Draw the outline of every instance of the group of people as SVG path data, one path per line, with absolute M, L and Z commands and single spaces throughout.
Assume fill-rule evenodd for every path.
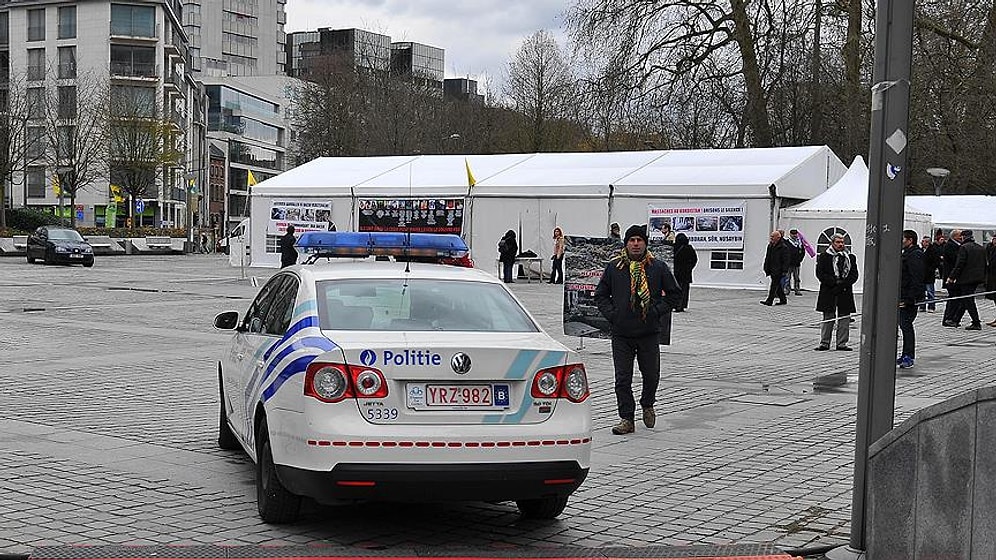
M 797 295 L 802 295 L 801 289 L 800 268 L 804 258 L 805 252 L 803 241 L 797 229 L 791 229 L 787 238 L 782 230 L 776 230 L 771 232 L 762 268 L 765 274 L 770 280 L 769 291 L 766 299 L 759 301 L 763 305 L 787 305 L 787 293 L 793 292 Z

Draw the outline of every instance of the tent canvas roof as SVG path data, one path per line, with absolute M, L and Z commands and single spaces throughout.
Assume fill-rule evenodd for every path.
M 475 188 L 475 194 L 483 195 L 494 194 L 534 194 L 537 186 L 579 194 L 608 195 L 610 186 L 623 177 L 668 153 L 661 151 L 637 151 L 633 152 L 564 153 L 540 153 L 494 176 L 480 181 Z M 472 158 L 471 167 L 476 166 Z
M 906 196 L 907 206 L 932 214 L 934 225 L 941 227 L 968 227 L 982 229 L 996 229 L 996 196 L 978 195 L 947 195 L 943 196 Z
M 862 157 L 856 156 L 850 167 L 841 178 L 823 193 L 814 198 L 787 209 L 790 212 L 866 212 L 867 208 L 869 188 L 869 171 Z M 906 213 L 926 214 L 930 213 L 920 211 L 907 204 L 905 209 Z

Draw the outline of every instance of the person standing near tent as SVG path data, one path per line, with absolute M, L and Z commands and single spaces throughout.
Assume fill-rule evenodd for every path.
M 281 268 L 288 267 L 297 263 L 298 253 L 295 247 L 296 239 L 294 235 L 295 229 L 293 225 L 288 225 L 286 231 L 285 235 L 281 236 L 279 240 L 279 248 L 281 256 Z
M 961 230 L 953 229 L 950 233 L 948 241 L 944 245 L 942 253 L 942 273 L 943 285 L 947 293 L 947 297 L 951 298 L 959 295 L 959 287 L 949 283 L 948 279 L 957 261 L 957 257 L 961 242 Z M 958 327 L 959 325 L 954 319 L 963 315 L 963 313 L 959 313 L 961 305 L 961 299 L 951 300 L 946 302 L 945 309 L 942 320 L 942 326 L 949 327 Z
M 790 252 L 791 256 L 788 274 L 790 284 L 786 287 L 786 291 L 793 291 L 795 295 L 801 295 L 801 288 L 800 269 L 805 253 L 802 240 L 799 235 L 798 230 L 793 228 L 789 232 L 789 236 L 787 240 L 790 247 Z
M 919 311 L 924 312 L 934 313 L 936 309 L 934 301 L 936 299 L 935 284 L 936 279 L 941 267 L 942 256 L 941 251 L 943 236 L 932 242 L 929 236 L 923 236 L 921 240 L 921 247 L 924 251 L 925 265 L 924 281 L 926 293 L 925 304 L 919 307 Z
M 690 285 L 693 279 L 692 272 L 697 263 L 697 255 L 694 249 L 689 243 L 687 236 L 683 233 L 679 233 L 675 236 L 674 253 L 674 276 L 681 290 L 681 299 L 678 305 L 674 310 L 676 312 L 684 312 L 688 306 Z
M 902 347 L 901 354 L 897 361 L 898 367 L 902 369 L 913 368 L 915 360 L 915 332 L 913 324 L 918 311 L 917 304 L 923 297 L 924 293 L 923 279 L 924 273 L 924 255 L 917 242 L 918 234 L 912 230 L 904 230 L 902 241 L 900 291 L 900 300 L 898 304 L 898 325 L 902 335 Z
M 985 297 L 996 304 L 996 235 L 990 239 L 990 243 L 986 245 L 987 263 L 986 281 L 985 286 L 985 291 L 989 292 Z M 986 324 L 991 327 L 996 327 L 996 318 L 992 321 Z
M 512 230 L 508 230 L 498 243 L 499 260 L 502 264 L 503 280 L 506 283 L 515 283 L 512 278 L 513 268 L 518 251 L 518 246 L 516 240 L 516 233 Z
M 611 342 L 615 379 L 614 385 L 620 422 L 612 428 L 612 433 L 618 435 L 634 433 L 635 405 L 632 386 L 635 359 L 638 363 L 642 379 L 641 404 L 643 421 L 646 427 L 654 428 L 656 420 L 654 406 L 660 378 L 660 363 L 659 336 L 661 320 L 666 312 L 676 307 L 680 298 L 680 289 L 667 264 L 653 256 L 647 249 L 648 236 L 646 226 L 632 225 L 625 234 L 625 249 L 608 263 L 596 288 L 594 298 L 599 311 L 611 325 Z
M 614 222 L 610 225 L 609 236 L 610 239 L 621 240 L 620 225 Z
M 759 301 L 763 305 L 787 305 L 787 298 L 783 286 L 783 279 L 790 265 L 790 250 L 780 232 L 776 230 L 770 234 L 762 271 L 771 279 L 767 299 Z M 774 303 L 775 296 L 779 301 Z
M 952 319 L 955 324 L 958 324 L 967 310 L 972 322 L 965 330 L 981 330 L 981 323 L 974 296 L 977 287 L 985 281 L 986 269 L 986 250 L 975 242 L 972 230 L 965 230 L 961 232 L 961 244 L 958 250 L 956 263 L 948 276 L 946 281 L 957 288 L 955 292 L 964 297 L 957 313 Z
M 851 351 L 848 345 L 851 314 L 856 311 L 853 288 L 859 276 L 856 257 L 846 249 L 844 236 L 835 233 L 832 238 L 830 246 L 817 257 L 816 276 L 820 283 L 820 287 L 816 307 L 823 315 L 820 344 L 814 350 L 821 351 L 829 350 L 835 322 L 836 322 L 836 349 L 842 351 Z
M 563 263 L 565 251 L 565 239 L 561 228 L 555 226 L 553 233 L 554 245 L 552 258 L 552 267 L 549 284 L 563 284 L 564 280 Z

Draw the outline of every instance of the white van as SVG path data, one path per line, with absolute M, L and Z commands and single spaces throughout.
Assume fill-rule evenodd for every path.
M 250 219 L 246 218 L 233 228 L 227 237 L 223 239 L 220 243 L 226 250 L 229 257 L 230 266 L 249 266 L 251 258 L 250 247 Z

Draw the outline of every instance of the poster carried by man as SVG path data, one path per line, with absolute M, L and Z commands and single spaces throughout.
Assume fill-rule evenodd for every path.
M 651 241 L 667 239 L 677 233 L 685 233 L 690 244 L 702 249 L 743 249 L 746 201 L 728 200 L 716 200 L 714 201 L 683 201 L 668 205 L 654 204 L 648 205 L 648 234 Z
M 270 217 L 267 226 L 267 233 L 271 235 L 280 235 L 286 232 L 288 226 L 293 225 L 295 231 L 301 233 L 309 231 L 326 231 L 331 229 L 332 219 L 332 201 L 323 201 L 284 199 L 276 199 L 271 202 Z
M 461 234 L 464 205 L 462 197 L 455 199 L 358 199 L 359 210 L 358 231 L 407 232 L 420 233 Z
M 566 236 L 564 299 L 564 333 L 569 336 L 597 338 L 611 338 L 611 326 L 599 311 L 595 301 L 595 290 L 609 261 L 619 256 L 624 249 L 624 242 L 618 239 L 595 237 Z M 654 258 L 661 259 L 671 267 L 673 263 L 673 248 L 661 241 L 651 241 L 646 246 Z M 671 320 L 671 313 L 666 313 L 661 318 L 659 344 L 670 344 Z

